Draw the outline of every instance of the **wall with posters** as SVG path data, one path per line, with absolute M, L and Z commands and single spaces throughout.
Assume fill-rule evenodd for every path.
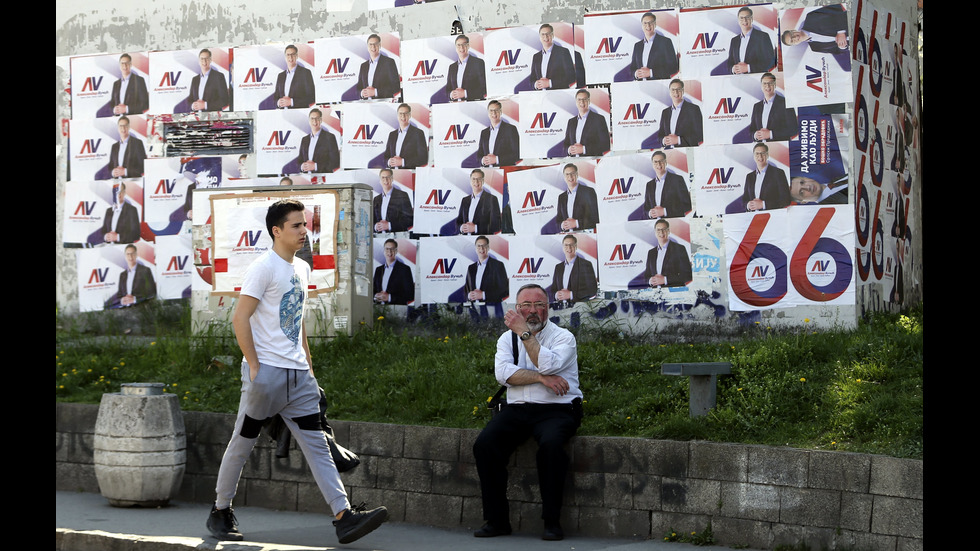
M 208 295 L 207 215 L 186 200 L 194 189 L 277 184 L 284 173 L 298 184 L 357 182 L 371 185 L 380 199 L 389 179 L 392 196 L 378 208 L 388 216 L 363 259 L 368 279 L 384 264 L 387 239 L 398 244 L 395 259 L 411 273 L 410 307 L 448 303 L 482 315 L 496 315 L 522 284 L 535 281 L 550 290 L 560 316 L 627 319 L 630 325 L 729 320 L 851 325 L 866 310 L 898 308 L 921 299 L 921 195 L 917 36 L 915 2 L 753 4 L 748 38 L 741 36 L 742 8 L 683 1 L 653 10 L 637 1 L 440 3 L 401 7 L 394 2 L 336 7 L 329 2 L 282 3 L 241 13 L 205 1 L 182 6 L 160 1 L 126 9 L 59 5 L 58 46 L 57 297 L 62 312 L 128 307 L 134 301 Z M 226 119 L 248 117 L 255 125 L 254 149 L 247 154 L 166 157 L 158 128 L 165 119 Z M 535 54 L 546 40 L 555 44 L 549 74 L 542 75 Z M 292 96 L 282 94 L 277 76 L 293 64 Z M 401 101 L 407 102 L 410 131 L 399 141 Z M 783 43 L 786 31 L 812 34 L 804 44 Z M 839 30 L 824 30 L 844 17 L 844 49 L 834 45 Z M 133 78 L 122 93 L 116 87 L 125 62 Z M 121 274 L 142 272 L 138 294 Z M 448 34 L 458 17 L 469 41 Z M 369 69 L 373 47 L 388 61 Z M 205 61 L 218 78 L 200 82 Z M 679 99 L 683 116 L 672 119 L 671 106 Z M 550 37 L 540 35 L 541 22 L 552 22 Z M 643 41 L 651 27 L 658 33 L 649 47 Z M 117 96 L 129 99 L 120 118 Z M 461 48 L 470 54 L 469 63 L 459 64 Z M 584 78 L 589 97 L 576 92 Z M 136 138 L 120 152 L 123 136 Z M 490 142 L 490 126 L 503 137 Z M 401 83 L 390 85 L 392 66 Z M 225 92 L 208 89 L 220 80 Z

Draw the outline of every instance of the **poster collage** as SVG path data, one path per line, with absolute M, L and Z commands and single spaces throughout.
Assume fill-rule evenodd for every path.
M 108 54 L 72 58 L 71 156 L 64 214 L 65 246 L 77 247 L 81 311 L 123 307 L 146 300 L 179 298 L 214 287 L 211 251 L 192 249 L 190 228 L 209 223 L 207 193 L 256 186 L 365 183 L 374 189 L 373 261 L 364 268 L 379 304 L 510 303 L 521 284 L 540 283 L 558 305 L 568 306 L 610 291 L 625 291 L 638 300 L 693 302 L 695 294 L 727 280 L 729 309 L 739 311 L 810 304 L 854 304 L 856 276 L 886 277 L 874 269 L 888 253 L 876 209 L 901 204 L 902 176 L 914 170 L 916 88 L 901 67 L 915 67 L 900 46 L 908 40 L 893 20 L 866 26 L 843 4 L 791 9 L 755 4 L 737 7 L 586 12 L 583 23 L 553 22 L 410 40 L 391 33 L 317 38 L 305 43 Z M 250 118 L 255 132 L 252 150 L 233 154 L 167 156 L 159 121 L 209 119 L 220 126 L 223 114 Z M 239 247 L 269 248 L 263 224 L 235 234 Z M 848 176 L 852 154 L 862 158 L 859 182 Z M 724 244 L 706 228 L 723 226 Z M 855 38 L 848 21 L 861 23 Z

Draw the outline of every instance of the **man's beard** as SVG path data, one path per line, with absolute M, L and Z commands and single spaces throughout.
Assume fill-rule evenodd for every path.
M 536 333 L 540 331 L 545 325 L 545 321 L 538 318 L 536 314 L 531 316 L 537 319 L 537 321 L 531 321 L 530 317 L 525 320 L 527 324 L 530 331 Z

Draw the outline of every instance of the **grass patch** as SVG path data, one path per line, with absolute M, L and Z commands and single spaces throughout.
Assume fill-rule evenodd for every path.
M 922 383 L 923 314 L 921 307 L 904 315 L 878 314 L 861 321 L 855 330 L 772 329 L 748 326 L 743 337 L 714 342 L 656 343 L 657 334 L 625 339 L 616 331 L 578 329 L 579 361 L 586 417 L 578 434 L 794 446 L 806 449 L 841 450 L 922 459 Z M 330 401 L 328 416 L 335 419 L 479 429 L 490 418 L 485 403 L 498 387 L 492 375 L 492 359 L 503 324 L 497 319 L 462 322 L 434 312 L 426 319 L 386 319 L 382 309 L 374 327 L 351 336 L 310 341 L 316 374 Z M 216 327 L 203 336 L 189 336 L 189 311 L 185 305 L 182 312 L 158 312 L 166 321 L 151 320 L 140 325 L 156 332 L 151 336 L 100 337 L 91 327 L 121 329 L 121 322 L 57 320 L 56 401 L 99 403 L 102 393 L 117 392 L 123 382 L 164 382 L 168 391 L 180 395 L 184 410 L 235 413 L 240 393 L 239 349 L 228 327 Z M 717 407 L 703 417 L 691 420 L 688 413 L 688 378 L 659 375 L 662 362 L 731 361 L 733 374 L 718 378 Z

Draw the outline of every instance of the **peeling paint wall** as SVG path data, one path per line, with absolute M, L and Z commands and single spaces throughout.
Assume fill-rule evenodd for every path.
M 65 184 L 68 179 L 67 122 L 70 118 L 69 93 L 69 56 L 139 50 L 177 50 L 219 45 L 229 47 L 277 42 L 303 42 L 322 37 L 364 34 L 380 29 L 398 32 L 403 40 L 450 34 L 453 20 L 460 19 L 464 32 L 481 31 L 486 28 L 535 24 L 545 21 L 583 22 L 583 13 L 612 10 L 741 5 L 745 2 L 728 1 L 680 0 L 642 2 L 634 0 L 606 0 L 590 2 L 571 0 L 546 0 L 446 1 L 413 7 L 368 11 L 363 0 L 290 0 L 275 2 L 243 2 L 232 4 L 217 1 L 177 2 L 171 0 L 76 2 L 57 0 L 56 23 L 56 296 L 59 311 L 71 315 L 79 310 L 74 250 L 62 247 L 62 218 Z M 629 330 L 656 330 L 657 325 L 678 320 L 738 323 L 765 320 L 799 324 L 806 318 L 824 326 L 838 325 L 852 326 L 863 312 L 896 308 L 875 285 L 858 286 L 858 303 L 853 307 L 820 307 L 771 310 L 740 316 L 728 312 L 726 296 L 700 296 L 695 304 L 680 306 L 609 299 L 587 309 L 555 313 L 574 324 L 584 317 L 600 321 L 618 319 Z M 912 219 L 914 271 L 908 276 L 906 305 L 922 301 L 922 218 Z M 875 8 L 890 10 L 898 17 L 914 24 L 919 20 L 915 0 L 890 0 L 875 2 Z M 794 1 L 775 5 L 786 8 L 835 3 Z M 921 180 L 913 186 L 921 206 Z

